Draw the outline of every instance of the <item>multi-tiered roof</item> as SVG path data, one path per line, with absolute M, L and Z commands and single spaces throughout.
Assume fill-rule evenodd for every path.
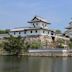
M 9 31 L 20 31 L 25 30 L 29 30 L 32 29 L 30 30 L 35 29 L 42 29 L 40 28 L 50 30 L 47 26 L 47 25 L 52 23 L 49 22 L 45 19 L 41 17 L 37 16 L 33 17 L 30 21 L 27 22 L 32 24 L 31 25 L 30 27 L 24 27 L 16 28 Z M 42 24 L 38 22 L 42 22 L 43 26 L 45 27 L 43 27 L 38 24 Z M 37 27 L 35 26 L 37 22 L 38 26 Z M 44 24 L 46 24 L 46 28 L 44 25 Z
M 41 17 L 37 16 L 35 16 L 32 20 L 27 23 L 29 23 L 40 22 L 47 23 L 45 24 L 50 24 L 47 20 Z

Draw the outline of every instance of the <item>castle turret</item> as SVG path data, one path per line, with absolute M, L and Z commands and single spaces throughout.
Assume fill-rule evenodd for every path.
M 71 38 L 72 38 L 72 19 L 69 23 L 69 26 L 65 28 L 68 30 L 65 31 L 65 35 Z
M 30 23 L 32 27 L 37 28 L 45 28 L 43 29 L 48 28 L 48 24 L 50 24 L 48 21 L 41 17 L 37 16 L 35 16 L 32 20 L 27 23 Z
M 30 22 L 30 27 L 23 28 L 25 27 L 21 28 L 17 28 L 13 29 L 10 30 L 10 34 L 16 37 L 19 36 L 23 37 L 34 36 L 50 36 L 50 37 L 55 35 L 55 32 L 52 30 L 48 28 L 48 26 L 50 23 L 48 21 L 41 17 L 36 16 L 32 18 L 33 19 L 28 22 L 29 24 Z

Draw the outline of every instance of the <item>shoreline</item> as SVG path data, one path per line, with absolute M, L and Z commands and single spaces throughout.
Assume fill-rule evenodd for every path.
M 72 57 L 72 49 L 43 49 L 45 50 L 39 49 L 41 50 L 37 49 L 33 49 L 35 50 L 28 50 L 28 52 L 24 52 L 19 54 L 19 56 L 32 56 L 45 57 Z M 16 56 L 14 54 L 10 54 L 6 52 L 2 52 L 4 53 L 0 53 L 0 55 L 4 56 L 2 55 L 7 56 L 5 55 L 10 56 L 14 56 L 12 55 Z
M 68 58 L 68 56 L 72 57 L 72 50 L 70 48 L 69 50 L 65 49 L 59 50 L 60 49 L 56 50 L 54 49 L 50 49 L 48 50 L 29 50 L 28 53 L 21 54 L 21 55 L 34 56 L 41 56 L 45 57 L 43 56 L 48 57 L 50 56 L 55 57 L 53 56 L 58 57 L 62 57 L 67 56 Z
M 35 57 L 33 56 L 44 57 L 72 57 L 72 54 L 67 54 L 59 53 L 61 54 L 57 53 L 28 53 L 24 54 L 20 54 L 20 55 L 25 56 L 32 56 Z
M 24 56 L 37 57 L 72 57 L 72 54 L 61 54 L 55 53 L 57 54 L 49 53 L 51 54 L 41 53 L 24 53 L 22 54 L 17 55 L 19 56 Z M 13 54 L 12 54 L 0 54 L 0 56 L 17 56 Z

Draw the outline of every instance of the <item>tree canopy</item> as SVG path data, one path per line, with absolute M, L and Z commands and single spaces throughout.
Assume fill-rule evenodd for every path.
M 62 33 L 61 30 L 57 29 L 55 32 L 57 33 L 55 34 L 61 34 Z
M 15 37 L 11 36 L 5 40 L 3 48 L 5 48 L 3 49 L 9 53 L 9 54 L 16 55 L 20 54 L 22 52 L 27 52 L 29 48 L 33 49 L 37 49 L 41 47 L 41 42 L 37 41 L 34 41 L 30 42 L 25 40 L 25 38 L 21 38 L 19 35 L 19 37 Z
M 9 33 L 9 30 L 7 29 L 5 30 L 0 30 L 0 34 L 4 34 Z
M 25 48 L 24 43 L 24 39 L 23 39 L 19 36 L 20 37 L 15 37 L 11 36 L 8 38 L 7 39 L 4 43 L 4 47 L 5 51 L 8 51 L 6 52 L 14 54 L 18 54 L 22 51 L 21 50 Z

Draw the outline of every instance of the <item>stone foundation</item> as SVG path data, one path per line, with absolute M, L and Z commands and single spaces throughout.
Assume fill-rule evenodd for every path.
M 59 42 L 58 41 L 62 39 L 58 38 L 55 38 L 53 41 L 52 37 L 48 36 L 43 36 L 37 35 L 39 36 L 29 36 L 25 37 L 25 39 L 26 41 L 31 43 L 33 41 L 37 41 L 41 42 L 42 46 L 42 48 L 56 48 Z M 62 38 L 63 41 L 68 42 L 68 40 L 63 40 Z

